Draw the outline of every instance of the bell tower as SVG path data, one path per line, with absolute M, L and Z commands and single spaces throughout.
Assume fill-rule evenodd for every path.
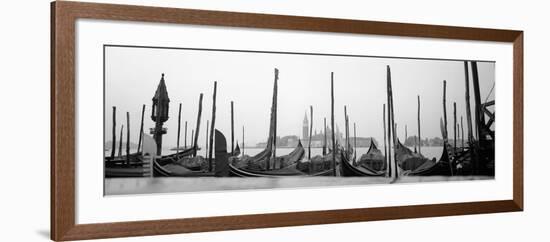
M 166 128 L 163 128 L 163 123 L 167 121 L 169 117 L 168 115 L 169 105 L 170 99 L 169 99 L 163 73 L 154 96 L 152 99 L 153 102 L 152 107 L 151 119 L 155 122 L 155 128 L 150 129 L 150 133 L 153 134 L 153 138 L 155 139 L 157 147 L 156 155 L 161 155 L 162 149 L 162 135 L 166 133 Z

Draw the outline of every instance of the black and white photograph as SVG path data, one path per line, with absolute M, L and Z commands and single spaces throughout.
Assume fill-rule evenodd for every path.
M 217 49 L 179 48 L 160 46 L 131 46 L 107 44 L 103 46 L 104 106 L 104 195 L 110 195 L 315 187 L 432 182 L 454 182 L 492 180 L 495 174 L 495 99 L 495 60 L 436 59 L 392 56 L 374 56 L 325 53 L 305 53 Z

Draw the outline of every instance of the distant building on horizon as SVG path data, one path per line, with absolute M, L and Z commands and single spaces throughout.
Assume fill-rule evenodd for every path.
M 304 147 L 308 147 L 309 143 L 309 121 L 306 113 L 303 120 L 302 125 L 302 132 L 301 139 L 298 135 L 277 136 L 276 141 L 276 146 L 280 148 L 293 148 L 297 146 L 299 141 L 301 140 L 301 142 Z M 325 140 L 324 128 L 320 130 L 315 129 L 311 137 L 311 148 L 322 148 L 324 144 Z M 357 147 L 369 147 L 372 139 L 377 146 L 379 145 L 375 138 L 369 137 L 356 137 Z M 345 142 L 343 134 L 340 131 L 338 125 L 335 125 L 335 139 L 338 144 L 343 145 Z M 332 131 L 327 124 L 326 131 L 327 147 L 331 148 L 332 142 Z M 261 142 L 256 144 L 256 148 L 262 148 L 266 147 L 267 143 L 265 142 Z M 354 144 L 353 136 L 351 136 L 349 141 L 351 146 L 355 145 Z
M 315 129 L 312 135 L 311 140 L 311 147 L 323 147 L 325 136 L 324 131 L 324 127 L 320 130 Z M 309 128 L 310 130 L 309 124 L 310 124 L 306 113 L 303 120 L 302 125 L 302 143 L 304 147 L 308 147 L 309 139 Z M 339 143 L 343 143 L 343 135 L 340 131 L 338 125 L 336 124 L 335 140 Z M 332 140 L 332 131 L 327 124 L 326 130 L 327 146 L 331 146 Z

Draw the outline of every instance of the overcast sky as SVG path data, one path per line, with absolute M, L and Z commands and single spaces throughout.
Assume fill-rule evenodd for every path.
M 301 136 L 304 114 L 313 105 L 313 129 L 322 130 L 324 116 L 330 124 L 330 73 L 334 71 L 335 99 L 335 121 L 342 130 L 344 126 L 344 105 L 348 106 L 351 127 L 356 123 L 358 137 L 374 137 L 379 141 L 383 140 L 382 106 L 386 101 L 386 65 L 390 65 L 393 87 L 395 120 L 398 125 L 398 137 L 404 137 L 404 124 L 408 126 L 408 136 L 417 134 L 417 94 L 421 97 L 421 134 L 423 138 L 441 137 L 439 120 L 443 113 L 442 98 L 443 80 L 447 80 L 447 109 L 449 136 L 453 136 L 453 101 L 457 106 L 457 117 L 463 116 L 466 127 L 464 65 L 462 61 L 361 57 L 327 56 L 290 54 L 231 52 L 196 50 L 111 47 L 105 48 L 105 141 L 111 140 L 112 118 L 111 106 L 117 106 L 117 136 L 122 123 L 126 126 L 126 112 L 130 112 L 131 141 L 137 144 L 142 103 L 146 105 L 145 130 L 155 126 L 150 117 L 152 99 L 162 74 L 165 73 L 165 79 L 170 101 L 170 118 L 164 125 L 169 131 L 163 138 L 163 144 L 171 147 L 176 145 L 178 106 L 182 102 L 182 146 L 184 121 L 188 121 L 188 138 L 195 127 L 197 115 L 199 94 L 204 93 L 202 120 L 199 144 L 204 144 L 206 119 L 211 120 L 212 96 L 214 80 L 218 82 L 216 127 L 230 139 L 230 101 L 234 101 L 236 138 L 241 142 L 241 129 L 245 125 L 245 141 L 248 146 L 267 140 L 275 68 L 279 69 L 278 109 L 277 132 L 278 136 L 293 135 Z M 478 62 L 482 103 L 485 99 L 494 100 L 494 91 L 489 93 L 495 82 L 495 62 Z M 474 96 L 471 88 L 471 104 L 474 108 Z

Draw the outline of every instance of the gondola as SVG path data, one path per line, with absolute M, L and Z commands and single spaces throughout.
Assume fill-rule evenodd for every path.
M 341 160 L 340 164 L 340 168 L 341 176 L 347 177 L 351 177 L 372 176 L 383 176 L 387 173 L 384 171 L 375 171 L 366 167 L 354 167 L 350 162 L 350 161 L 344 153 L 343 150 L 340 154 Z
M 265 165 L 270 158 L 272 154 L 272 146 L 271 139 L 268 141 L 265 149 L 257 154 L 251 157 L 249 156 L 244 156 L 233 160 L 232 164 L 239 167 L 250 167 L 258 170 L 265 169 Z
M 145 163 L 138 166 L 137 165 L 131 166 L 117 166 L 105 167 L 105 177 L 108 178 L 112 178 L 133 177 L 145 177 L 150 176 L 150 165 Z
M 265 166 L 272 155 L 273 144 L 272 131 L 273 127 L 271 127 L 270 132 L 265 149 L 257 154 L 251 157 L 249 156 L 244 156 L 233 160 L 232 163 L 234 166 L 241 167 L 250 167 L 251 169 L 260 170 L 265 170 L 266 168 Z M 271 122 L 270 126 L 273 126 L 273 122 Z
M 436 163 L 435 158 L 432 160 L 425 159 L 427 161 L 413 170 L 404 172 L 404 175 L 415 176 L 452 176 L 453 174 L 451 162 L 448 151 L 448 145 L 446 137 L 446 132 L 442 120 L 440 120 L 440 127 L 442 135 L 444 138 L 443 150 L 439 160 Z
M 129 155 L 129 159 L 128 160 L 126 155 L 120 156 L 116 156 L 112 158 L 109 156 L 105 157 L 105 166 L 108 167 L 112 167 L 122 165 L 127 165 L 129 160 L 130 164 L 138 162 L 142 161 L 141 160 L 142 153 L 141 152 L 137 152 Z
M 266 171 L 253 171 L 236 167 L 229 163 L 230 171 L 230 176 L 241 177 L 259 177 L 272 178 L 291 177 L 304 176 L 302 177 L 325 176 L 332 176 L 333 170 L 331 169 L 325 170 L 311 174 L 307 174 L 297 169 L 295 164 L 282 169 Z
M 282 169 L 273 170 L 267 171 L 256 170 L 252 170 L 245 168 L 240 168 L 228 162 L 225 162 L 228 164 L 230 176 L 243 177 L 275 177 L 296 176 L 300 176 L 306 174 L 296 169 L 294 165 L 288 166 Z M 215 135 L 216 151 L 218 151 L 218 147 L 224 145 L 226 141 L 225 136 L 220 132 L 216 129 Z M 290 158 L 298 156 L 303 157 L 303 148 L 300 143 L 296 152 L 292 152 L 285 158 Z M 301 146 L 302 151 L 298 150 Z M 271 157 L 267 157 L 268 160 Z M 270 151 L 266 153 L 271 153 Z
M 293 165 L 295 166 L 298 161 L 302 160 L 305 154 L 305 150 L 300 140 L 299 141 L 297 145 L 294 149 L 293 151 L 286 155 L 277 157 L 276 157 L 275 161 L 272 156 L 271 160 L 271 163 L 276 167 L 283 167 L 279 169 L 282 169 Z
M 177 163 L 178 160 L 185 157 L 189 157 L 196 153 L 199 149 L 196 147 L 191 147 L 178 152 L 172 154 L 166 155 L 165 155 L 157 159 L 158 162 L 163 165 L 165 164 L 172 163 Z
M 156 177 L 206 177 L 210 176 L 210 177 L 215 175 L 215 172 L 195 171 L 188 169 L 181 165 L 173 164 L 167 164 L 163 165 L 159 164 L 159 162 L 155 160 L 153 163 L 153 175 Z
M 282 168 L 270 170 L 262 170 L 245 167 L 240 167 L 232 166 L 246 172 L 258 174 L 278 176 L 287 176 L 304 175 L 306 174 L 296 168 L 297 162 L 301 160 L 305 154 L 305 151 L 300 140 L 298 144 L 293 151 L 286 155 L 274 158 L 270 157 L 271 163 L 275 165 L 275 167 L 279 166 L 280 168 L 282 162 Z
M 116 157 L 112 159 L 109 157 L 105 157 L 105 177 L 109 178 L 128 177 L 143 177 L 150 176 L 150 167 L 149 162 L 144 161 L 142 152 L 138 152 L 129 155 L 129 159 L 124 156 Z M 162 166 L 169 164 L 177 164 L 182 162 L 178 162 L 178 156 L 180 160 L 190 156 L 193 154 L 194 148 L 189 148 L 180 152 L 164 156 L 160 158 L 156 159 L 156 163 Z
M 397 161 L 398 166 L 403 170 L 406 171 L 412 171 L 422 166 L 427 162 L 429 161 L 427 158 L 420 154 L 412 151 L 408 148 L 406 147 L 398 140 L 395 149 L 395 157 Z
M 224 134 L 216 130 L 215 134 L 216 152 L 216 167 L 220 164 L 223 165 L 227 164 L 229 171 L 229 176 L 240 177 L 254 177 L 277 178 L 284 177 L 307 176 L 322 176 L 328 174 L 328 172 L 332 172 L 332 170 L 320 172 L 312 175 L 308 175 L 296 169 L 296 164 L 291 165 L 281 169 L 265 171 L 255 171 L 249 170 L 245 168 L 240 168 L 228 162 L 227 161 L 229 157 L 221 155 L 223 153 L 217 151 L 220 150 L 225 146 L 226 140 Z
M 429 160 L 414 170 L 404 174 L 406 175 L 413 176 L 451 176 L 452 174 L 448 152 L 447 148 L 447 144 L 445 144 L 440 159 L 436 162 Z
M 296 162 L 296 168 L 301 171 L 312 176 L 324 174 L 329 175 L 333 175 L 332 160 L 332 151 L 331 150 L 325 155 L 317 155 L 313 157 L 309 160 L 301 161 Z M 338 155 L 336 158 L 336 163 L 340 163 Z
M 112 160 L 110 157 L 105 157 L 105 164 L 104 169 L 106 178 L 136 177 L 143 177 L 150 176 L 150 171 L 149 166 L 148 168 L 149 163 L 143 161 L 143 157 L 141 152 L 137 152 L 129 155 L 127 160 L 127 156 L 114 157 Z
M 371 138 L 371 143 L 367 152 L 361 156 L 357 164 L 366 168 L 369 169 L 376 171 L 381 171 L 386 169 L 386 164 L 384 155 L 382 153 L 377 147 L 373 140 Z
M 193 157 L 191 155 L 195 154 L 195 150 L 200 150 L 196 147 L 191 147 L 176 153 L 168 155 L 163 156 L 154 160 L 161 166 L 170 165 L 181 166 L 186 169 L 193 171 L 201 171 L 205 159 L 199 156 Z
M 219 131 L 215 130 L 216 131 L 215 148 L 215 161 L 214 170 L 209 172 L 208 171 L 200 170 L 197 171 L 189 169 L 184 166 L 180 164 L 174 163 L 162 164 L 157 161 L 159 160 L 153 160 L 153 173 L 155 177 L 199 177 L 228 176 L 229 173 L 227 163 L 228 165 L 228 158 L 230 154 L 227 153 L 225 137 L 221 137 L 218 135 Z
M 270 177 L 274 178 L 278 177 L 301 176 L 305 176 L 306 174 L 296 169 L 295 166 L 291 166 L 286 168 L 276 170 L 266 171 L 252 171 L 247 169 L 239 168 L 236 167 L 231 164 L 229 164 L 230 170 L 230 174 L 231 176 L 242 177 Z

